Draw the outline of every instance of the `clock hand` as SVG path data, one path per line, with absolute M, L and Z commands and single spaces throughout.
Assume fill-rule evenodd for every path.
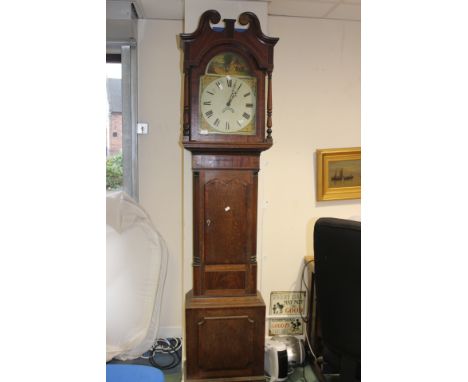
M 232 92 L 229 100 L 226 105 L 228 107 L 230 107 L 230 105 L 232 101 L 235 97 L 235 95 L 236 97 L 239 90 L 242 85 L 242 82 L 237 89 L 236 91 L 235 89 L 236 83 L 234 86 L 233 92 Z
M 227 107 L 229 107 L 232 100 L 234 96 L 235 89 L 237 82 L 237 80 L 234 84 L 234 86 L 231 92 L 229 99 L 226 104 Z

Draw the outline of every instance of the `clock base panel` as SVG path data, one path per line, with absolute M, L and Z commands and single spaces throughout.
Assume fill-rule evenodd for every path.
M 265 330 L 265 304 L 259 292 L 253 296 L 225 297 L 194 297 L 191 290 L 186 296 L 186 306 L 185 310 L 186 318 L 186 360 L 185 367 L 186 381 L 257 381 L 264 380 L 264 352 Z
M 230 378 L 224 378 L 226 377 L 220 378 L 198 379 L 194 379 L 188 378 L 185 373 L 184 376 L 184 381 L 187 382 L 256 382 L 260 381 L 265 382 L 265 375 L 259 376 L 236 377 Z

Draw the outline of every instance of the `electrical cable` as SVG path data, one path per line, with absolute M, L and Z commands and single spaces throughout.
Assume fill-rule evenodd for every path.
M 317 361 L 318 359 L 318 357 L 317 357 L 312 349 L 309 337 L 308 336 L 307 329 L 305 332 L 306 342 L 310 352 L 311 352 L 311 354 L 314 359 L 314 361 Z
M 313 363 L 311 364 L 312 370 L 313 373 L 318 380 L 320 382 L 326 382 L 326 381 L 321 373 L 321 368 L 319 365 L 319 359 L 323 358 L 321 357 L 317 357 L 313 351 L 310 342 L 309 338 L 306 330 L 306 341 L 309 349 L 313 358 Z M 316 371 L 314 367 L 318 368 L 317 369 Z
M 306 267 L 314 260 L 308 260 L 303 266 L 301 274 L 301 280 L 300 293 L 304 292 L 303 287 L 305 287 L 306 297 L 305 296 L 306 301 L 308 301 L 308 297 L 310 293 L 309 289 L 307 285 L 304 280 L 304 274 Z M 309 321 L 307 317 L 303 315 L 303 311 L 300 311 L 300 316 L 303 322 L 303 323 L 307 324 Z M 310 345 L 307 334 L 307 330 L 305 330 L 307 341 L 308 346 L 314 358 L 316 361 L 316 357 Z M 296 369 L 290 366 L 289 366 L 288 371 L 288 377 L 294 373 Z M 302 366 L 303 377 L 302 378 L 304 382 L 307 382 L 304 369 L 305 369 L 304 364 Z
M 307 285 L 304 280 L 304 273 L 307 266 L 314 261 L 313 259 L 306 262 L 303 267 L 301 277 L 301 283 L 300 292 L 304 291 L 302 290 L 304 285 L 306 289 L 306 301 L 309 301 L 310 298 L 313 298 L 313 296 L 309 297 L 310 291 Z M 315 354 L 312 348 L 308 334 L 307 329 L 305 331 L 305 337 L 308 348 L 313 358 L 313 362 L 318 369 L 320 370 L 318 363 L 318 358 Z M 312 317 L 307 317 L 303 316 L 302 312 L 300 312 L 301 319 L 306 324 L 308 324 Z M 319 375 L 313 370 L 313 374 L 317 377 L 319 381 L 323 381 L 323 376 Z M 305 368 L 303 365 L 303 378 L 305 382 L 307 382 L 305 375 Z
M 162 370 L 166 370 L 171 369 L 178 366 L 181 362 L 181 358 L 182 338 L 158 338 L 155 342 L 149 352 L 145 353 L 143 358 L 147 358 L 152 366 Z M 168 362 L 162 362 L 161 358 L 168 357 L 170 358 Z M 145 355 L 149 353 L 149 356 L 145 356 Z
M 301 283 L 300 292 L 303 292 L 302 287 L 305 286 L 306 290 L 306 301 L 309 301 L 310 298 L 313 298 L 313 296 L 309 297 L 310 293 L 310 291 L 304 280 L 304 273 L 307 266 L 314 261 L 313 259 L 306 262 L 303 267 L 301 277 Z M 309 337 L 308 336 L 307 330 L 306 328 L 305 333 L 306 341 L 309 349 L 316 362 L 317 358 L 315 354 L 312 349 Z M 308 324 L 311 317 L 305 317 L 302 313 L 302 311 L 300 311 L 300 315 L 302 320 L 305 324 Z
M 309 301 L 308 296 L 309 298 L 310 292 L 310 291 L 307 285 L 304 280 L 304 274 L 305 270 L 309 264 L 313 262 L 314 261 L 313 259 L 308 261 L 303 265 L 303 268 L 301 274 L 301 283 L 300 292 L 304 291 L 302 290 L 303 286 L 305 286 L 306 290 L 305 289 L 306 295 L 306 301 Z M 300 314 L 302 321 L 308 325 L 310 317 L 308 318 L 304 316 L 302 311 L 300 311 Z

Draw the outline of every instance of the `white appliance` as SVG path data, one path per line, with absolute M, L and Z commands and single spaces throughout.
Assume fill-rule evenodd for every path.
M 270 382 L 281 381 L 285 381 L 288 377 L 288 358 L 287 349 L 286 345 L 280 342 L 272 340 L 267 339 L 265 342 L 265 372 L 271 377 Z
M 271 340 L 285 345 L 287 349 L 288 360 L 288 364 L 293 367 L 304 364 L 305 359 L 306 355 L 305 353 L 305 349 L 303 341 L 298 338 L 294 336 L 275 336 L 271 338 Z

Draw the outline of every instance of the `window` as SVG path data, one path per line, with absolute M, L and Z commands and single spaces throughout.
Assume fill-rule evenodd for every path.
M 106 130 L 106 189 L 110 191 L 123 189 L 122 132 L 122 68 L 120 55 L 111 55 L 111 58 L 106 57 L 106 79 L 107 101 L 107 114 L 108 116 Z
M 107 112 L 108 117 L 106 125 L 106 187 L 107 191 L 122 190 L 138 201 L 138 182 L 136 116 L 136 84 L 136 45 L 133 39 L 122 42 L 107 42 L 106 68 Z

